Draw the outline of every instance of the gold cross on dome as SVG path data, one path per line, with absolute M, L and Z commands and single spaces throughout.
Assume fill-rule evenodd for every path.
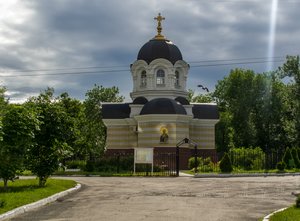
M 155 39 L 165 39 L 163 35 L 161 35 L 162 28 L 161 23 L 161 21 L 165 20 L 165 17 L 162 17 L 160 12 L 157 17 L 153 18 L 156 20 L 157 20 L 158 23 L 157 28 L 157 36 L 156 34 Z

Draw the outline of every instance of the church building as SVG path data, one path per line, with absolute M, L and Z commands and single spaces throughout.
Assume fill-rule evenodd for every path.
M 198 145 L 198 152 L 207 156 L 216 152 L 215 147 L 215 125 L 218 121 L 219 117 L 216 104 L 189 103 L 188 98 L 188 93 L 186 87 L 189 69 L 189 64 L 183 58 L 180 50 L 175 44 L 162 35 L 162 28 L 161 23 L 165 18 L 159 14 L 156 18 L 158 24 L 156 36 L 144 44 L 138 52 L 137 59 L 130 67 L 133 83 L 133 89 L 130 95 L 132 99 L 132 103 L 107 103 L 102 105 L 103 121 L 107 128 L 106 151 L 108 154 L 121 153 L 133 153 L 136 148 L 153 148 L 154 153 L 165 152 L 174 152 L 176 148 L 176 144 L 184 138 L 189 138 Z M 185 162 L 193 153 L 193 147 L 186 144 L 181 147 L 181 151 L 187 154 L 184 160 Z M 183 168 L 187 166 L 180 166 Z

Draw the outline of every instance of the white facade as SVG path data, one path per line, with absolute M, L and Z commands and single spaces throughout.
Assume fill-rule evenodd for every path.
M 145 97 L 149 101 L 155 98 L 167 98 L 174 99 L 178 97 L 182 97 L 187 98 L 186 84 L 188 75 L 189 65 L 185 61 L 181 60 L 177 61 L 174 65 L 169 61 L 163 58 L 159 58 L 154 60 L 149 64 L 143 60 L 138 60 L 133 63 L 131 67 L 131 71 L 133 82 L 133 92 L 130 94 L 133 101 L 136 97 Z

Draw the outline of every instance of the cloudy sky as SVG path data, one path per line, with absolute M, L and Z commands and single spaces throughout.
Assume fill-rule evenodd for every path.
M 121 0 L 7 0 L 0 3 L 0 84 L 8 89 L 7 94 L 13 102 L 19 102 L 37 94 L 48 87 L 54 87 L 57 94 L 67 91 L 71 96 L 83 100 L 87 90 L 92 88 L 94 84 L 102 85 L 106 87 L 117 86 L 129 102 L 129 93 L 132 89 L 132 81 L 128 66 L 136 60 L 139 49 L 156 34 L 156 23 L 153 18 L 160 12 L 166 19 L 163 23 L 163 34 L 180 48 L 184 58 L 191 66 L 187 87 L 200 92 L 195 85 L 202 84 L 213 90 L 216 83 L 229 73 L 231 69 L 238 67 L 252 69 L 257 72 L 264 72 L 270 69 L 274 69 L 282 64 L 286 55 L 298 55 L 300 50 L 300 27 L 299 16 L 300 0 L 278 0 L 277 10 L 275 0 Z M 270 51 L 270 42 L 272 38 L 270 34 L 271 27 L 275 30 L 274 49 Z M 267 61 L 274 60 L 273 68 Z

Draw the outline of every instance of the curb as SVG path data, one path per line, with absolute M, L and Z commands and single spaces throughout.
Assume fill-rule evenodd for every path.
M 76 186 L 67 190 L 60 192 L 48 197 L 32 203 L 25 205 L 22 206 L 7 212 L 1 215 L 0 216 L 0 221 L 6 220 L 7 219 L 12 218 L 19 215 L 24 213 L 35 209 L 41 207 L 45 205 L 53 202 L 60 198 L 65 196 L 69 194 L 79 190 L 81 188 L 81 184 L 77 184 Z
M 275 176 L 279 177 L 286 176 L 299 176 L 300 174 L 300 173 L 285 173 L 281 174 L 275 173 L 255 173 L 251 174 L 197 174 L 193 177 L 198 178 L 224 178 L 229 177 L 227 178 L 234 177 L 268 177 Z
M 286 210 L 288 207 L 284 208 L 283 208 L 276 211 L 264 217 L 262 221 L 269 221 L 272 215 L 274 215 L 276 213 Z

